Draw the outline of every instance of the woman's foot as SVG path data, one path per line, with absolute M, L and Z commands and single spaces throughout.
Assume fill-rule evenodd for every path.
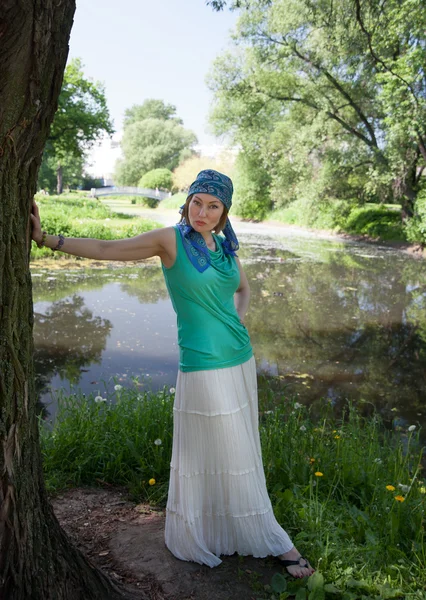
M 300 578 L 312 575 L 315 571 L 310 565 L 308 560 L 302 557 L 294 546 L 290 551 L 281 555 L 277 557 L 278 559 L 283 565 L 291 576 L 295 578 Z

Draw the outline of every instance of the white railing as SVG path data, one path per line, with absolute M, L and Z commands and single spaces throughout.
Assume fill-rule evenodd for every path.
M 156 190 L 136 187 L 107 187 L 103 188 L 91 188 L 91 196 L 96 197 L 118 195 L 135 195 L 147 197 L 160 200 L 160 201 L 172 195 L 171 192 L 163 192 L 157 189 Z

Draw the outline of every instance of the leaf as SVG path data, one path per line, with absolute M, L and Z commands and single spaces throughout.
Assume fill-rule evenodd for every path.
M 333 584 L 325 584 L 324 587 L 324 591 L 328 594 L 341 594 L 342 592 Z
M 297 592 L 295 596 L 295 600 L 306 600 L 307 596 L 307 592 L 306 588 L 300 588 Z
M 319 587 L 321 588 L 316 588 L 309 593 L 308 600 L 325 600 L 325 592 L 323 587 Z
M 285 592 L 287 589 L 287 581 L 285 577 L 279 573 L 275 573 L 271 580 L 271 586 L 274 592 L 281 593 Z
M 318 571 L 317 570 L 314 574 L 309 577 L 307 586 L 310 591 L 312 591 L 316 589 L 323 589 L 324 585 L 324 576 Z

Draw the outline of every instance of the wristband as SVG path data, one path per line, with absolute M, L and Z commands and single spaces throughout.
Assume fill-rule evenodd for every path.
M 64 237 L 62 234 L 59 234 L 59 238 L 58 243 L 56 247 L 52 248 L 52 251 L 56 251 L 60 250 L 62 246 L 64 243 L 65 238 Z
M 48 231 L 43 231 L 42 234 L 42 238 L 40 242 L 38 243 L 36 242 L 37 247 L 40 248 L 44 247 L 46 242 L 47 232 Z

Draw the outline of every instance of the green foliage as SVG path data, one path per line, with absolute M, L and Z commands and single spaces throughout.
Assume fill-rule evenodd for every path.
M 385 431 L 377 413 L 364 418 L 349 404 L 340 420 L 334 418 L 329 403 L 323 403 L 320 415 L 314 418 L 309 409 L 265 388 L 260 393 L 260 432 L 265 473 L 276 516 L 290 534 L 303 554 L 307 554 L 317 570 L 313 578 L 293 581 L 287 576 L 275 575 L 269 587 L 273 598 L 295 595 L 299 598 L 350 598 L 354 600 L 405 597 L 419 598 L 426 583 L 426 574 L 423 568 L 426 552 L 423 524 L 423 516 L 426 505 L 426 489 L 419 470 L 420 449 L 418 433 Z M 140 381 L 134 380 L 135 385 L 99 395 L 96 402 L 93 394 L 87 397 L 79 394 L 68 397 L 60 392 L 58 417 L 52 427 L 40 421 L 41 442 L 47 486 L 52 493 L 68 485 L 95 485 L 99 480 L 116 485 L 127 485 L 136 501 L 166 502 L 172 439 L 173 390 L 154 393 L 140 393 Z M 155 486 L 147 485 L 150 478 L 155 479 Z
M 154 99 L 146 99 L 142 105 L 134 105 L 130 108 L 125 110 L 124 123 L 124 128 L 137 122 L 152 118 L 166 121 L 170 120 L 174 121 L 178 124 L 183 125 L 183 121 L 176 116 L 176 107 L 170 104 L 165 104 L 162 100 Z
M 165 199 L 161 201 L 160 206 L 161 208 L 178 211 L 181 206 L 185 203 L 187 195 L 182 192 L 175 194 L 170 197 Z
M 236 48 L 217 59 L 209 80 L 216 99 L 211 118 L 216 133 L 226 133 L 247 152 L 256 152 L 261 166 L 271 177 L 271 197 L 275 207 L 279 210 L 308 195 L 311 203 L 320 204 L 326 199 L 356 199 L 360 202 L 399 201 L 408 215 L 413 212 L 414 200 L 420 188 L 419 167 L 425 167 L 424 148 L 426 144 L 426 81 L 422 75 L 426 57 L 426 14 L 422 0 L 355 2 L 348 0 L 333 4 L 301 0 L 254 1 L 244 4 L 234 37 Z M 265 193 L 256 200 L 259 205 L 271 202 Z
M 93 485 L 99 479 L 115 485 L 127 485 L 135 497 L 143 497 L 152 502 L 164 502 L 167 491 L 172 439 L 172 418 L 173 394 L 165 389 L 155 395 L 147 392 L 138 392 L 135 378 L 133 390 L 117 389 L 112 393 L 92 394 L 87 398 L 81 395 L 67 397 L 61 393 L 58 399 L 58 414 L 55 423 L 51 429 L 40 421 L 41 443 L 48 489 L 52 491 L 64 486 Z M 155 479 L 155 485 L 149 485 L 150 479 Z
M 52 173 L 60 166 L 71 169 L 73 160 L 76 164 L 75 171 L 77 167 L 81 169 L 78 174 L 78 183 L 82 182 L 82 164 L 84 163 L 85 153 L 92 145 L 106 133 L 112 135 L 113 129 L 107 106 L 104 87 L 101 83 L 88 80 L 83 75 L 81 59 L 73 59 L 66 67 L 61 91 L 58 101 L 58 108 L 52 124 L 43 157 L 43 163 L 47 163 L 41 169 L 39 188 L 47 187 L 53 191 L 52 178 Z M 46 180 L 46 171 L 50 172 L 48 186 Z M 71 185 L 67 174 L 67 184 Z
M 172 170 L 181 162 L 192 154 L 191 147 L 196 141 L 195 135 L 183 127 L 181 120 L 174 116 L 175 107 L 168 105 L 159 100 L 148 100 L 142 106 L 134 105 L 128 112 L 122 142 L 122 147 L 124 158 L 117 161 L 115 177 L 118 184 L 136 186 L 144 174 L 155 169 L 165 169 Z
M 155 189 L 170 191 L 172 187 L 173 183 L 172 177 L 173 177 L 172 173 L 169 169 L 159 168 L 150 171 L 144 174 L 140 180 L 138 186 L 142 188 Z
M 234 183 L 235 192 L 233 202 L 233 209 L 236 214 L 244 218 L 251 219 L 260 220 L 264 218 L 271 206 L 269 191 L 270 177 L 267 171 L 261 166 L 258 155 L 254 153 L 241 152 L 236 159 Z
M 161 226 L 160 224 L 124 214 L 113 212 L 97 199 L 89 198 L 79 194 L 63 194 L 59 196 L 49 196 L 37 195 L 36 200 L 40 208 L 43 229 L 54 235 L 60 233 L 68 237 L 82 237 L 108 240 L 129 238 Z M 31 260 L 46 257 L 61 259 L 64 255 L 60 253 L 54 253 L 48 248 L 39 248 L 32 243 Z
M 353 209 L 350 214 L 345 223 L 345 230 L 351 233 L 362 234 L 386 240 L 406 240 L 401 220 L 400 211 L 391 210 L 378 206 L 366 206 Z
M 418 242 L 426 245 L 426 185 L 418 195 L 416 200 L 415 211 L 413 218 L 407 220 L 404 224 L 405 231 L 407 239 L 412 242 Z
M 63 187 L 68 188 L 76 188 L 81 185 L 84 179 L 83 171 L 84 169 L 84 160 L 83 156 L 76 157 L 70 154 L 62 156 L 61 162 L 63 181 Z M 51 193 L 55 193 L 57 186 L 57 177 L 58 161 L 56 156 L 50 156 L 45 152 L 38 176 L 38 185 L 39 189 L 43 189 Z

